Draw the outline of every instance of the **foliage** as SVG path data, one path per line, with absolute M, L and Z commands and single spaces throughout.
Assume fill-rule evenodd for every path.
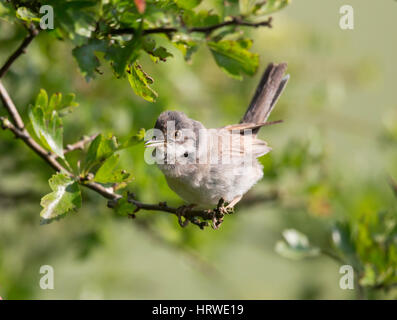
M 237 84 L 209 69 L 208 59 L 213 59 L 220 68 L 234 79 L 253 75 L 258 68 L 258 55 L 252 52 L 248 27 L 229 25 L 210 32 L 192 32 L 194 28 L 205 28 L 239 17 L 249 22 L 262 21 L 270 13 L 283 7 L 288 1 L 228 1 L 229 6 L 214 0 L 214 5 L 197 1 L 59 1 L 49 1 L 58 13 L 53 31 L 41 32 L 34 46 L 3 82 L 19 92 L 15 97 L 22 109 L 29 104 L 27 129 L 33 132 L 43 147 L 64 162 L 76 178 L 70 179 L 66 172 L 57 173 L 49 180 L 51 192 L 42 199 L 42 222 L 46 223 L 67 216 L 61 223 L 51 224 L 42 230 L 36 229 L 39 197 L 35 192 L 48 192 L 47 181 L 52 172 L 37 157 L 18 145 L 11 135 L 4 133 L 0 142 L 1 157 L 0 174 L 1 184 L 12 193 L 21 189 L 24 193 L 7 207 L 7 198 L 0 194 L 2 209 L 0 260 L 0 281 L 6 297 L 31 298 L 36 287 L 27 283 L 38 276 L 34 266 L 52 261 L 74 247 L 86 257 L 100 244 L 104 251 L 118 250 L 118 265 L 122 265 L 121 257 L 126 257 L 122 271 L 121 287 L 129 276 L 136 277 L 132 260 L 136 262 L 142 250 L 140 265 L 161 265 L 153 257 L 160 246 L 137 240 L 140 234 L 108 214 L 101 198 L 91 192 L 84 194 L 84 206 L 75 217 L 69 213 L 81 207 L 83 185 L 93 181 L 124 196 L 113 207 L 117 215 L 126 216 L 136 208 L 126 200 L 126 189 L 132 188 L 139 198 L 154 202 L 162 198 L 177 203 L 177 199 L 166 186 L 163 178 L 154 170 L 148 170 L 141 158 L 144 129 L 129 137 L 128 130 L 149 127 L 163 108 L 185 108 L 205 123 L 227 124 L 238 119 L 257 80 L 248 80 Z M 220 261 L 226 252 L 233 252 L 233 265 L 228 259 L 223 270 L 240 274 L 242 268 L 253 268 L 242 277 L 233 277 L 245 298 L 254 291 L 270 295 L 261 280 L 268 279 L 262 269 L 283 266 L 269 277 L 298 287 L 293 294 L 299 297 L 349 297 L 337 288 L 338 293 L 318 290 L 320 284 L 310 276 L 328 263 L 308 264 L 281 262 L 271 252 L 280 230 L 287 229 L 275 250 L 282 255 L 296 259 L 324 255 L 353 266 L 363 287 L 375 297 L 390 293 L 396 282 L 396 211 L 392 193 L 384 188 L 384 172 L 375 155 L 389 160 L 395 169 L 395 154 L 386 154 L 386 150 L 395 150 L 397 117 L 386 116 L 381 149 L 370 145 L 370 154 L 360 156 L 372 165 L 370 169 L 353 161 L 348 151 L 330 157 L 340 144 L 352 147 L 345 135 L 338 138 L 324 136 L 322 125 L 316 125 L 320 110 L 332 132 L 354 131 L 354 124 L 334 121 L 335 112 L 347 118 L 345 104 L 341 87 L 353 93 L 367 91 L 357 77 L 362 69 L 360 62 L 348 63 L 331 56 L 329 48 L 335 50 L 337 45 L 348 52 L 348 47 L 313 31 L 301 33 L 292 28 L 273 37 L 254 37 L 255 48 L 266 61 L 282 56 L 289 60 L 294 80 L 288 87 L 295 95 L 286 108 L 284 96 L 275 112 L 287 121 L 279 130 L 263 130 L 274 151 L 263 159 L 265 178 L 257 187 L 259 195 L 267 188 L 280 189 L 280 198 L 273 207 L 244 208 L 244 215 L 237 214 L 217 233 L 175 229 L 175 221 L 158 215 L 140 215 L 137 222 L 156 225 L 154 237 L 162 236 L 171 247 L 208 256 L 209 260 Z M 7 48 L 17 47 L 25 33 L 18 24 L 38 24 L 40 1 L 4 1 L 0 1 L 0 17 L 14 25 L 2 22 L 2 49 L 4 61 L 9 54 Z M 67 145 L 88 132 L 103 132 L 81 151 L 68 152 Z M 118 271 L 112 251 L 109 268 L 95 261 L 95 265 L 102 269 L 106 284 L 111 269 L 112 282 Z M 294 284 L 283 272 L 301 270 L 308 278 Z M 161 269 L 179 270 L 175 260 L 180 258 L 178 252 L 167 265 L 162 253 Z M 73 95 L 47 94 L 41 87 L 50 92 L 76 92 L 83 107 L 72 113 L 77 105 Z M 367 143 L 379 134 L 373 127 L 365 125 L 372 138 L 360 131 L 360 137 Z M 149 287 L 166 285 L 150 270 Z M 194 65 L 189 70 L 181 66 L 177 52 Z M 263 265 L 258 259 L 258 244 L 269 257 Z M 211 279 L 214 296 L 222 286 L 220 279 Z M 358 114 L 372 116 L 364 102 L 359 104 Z M 155 28 L 178 29 L 167 33 L 144 33 Z M 134 97 L 132 93 L 155 103 L 150 105 Z M 76 76 L 73 63 L 84 77 Z M 284 145 L 278 137 L 289 137 Z M 330 70 L 323 75 L 324 62 Z M 90 81 L 89 86 L 81 81 L 82 77 Z M 308 138 L 300 136 L 307 128 Z M 331 275 L 321 274 L 322 278 L 330 279 Z M 382 112 L 385 101 L 376 112 Z M 25 183 L 32 177 L 35 183 Z M 295 45 L 303 50 L 292 50 Z M 142 279 L 139 288 L 146 285 Z

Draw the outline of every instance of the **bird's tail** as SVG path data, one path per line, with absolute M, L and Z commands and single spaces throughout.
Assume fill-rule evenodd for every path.
M 270 63 L 266 69 L 257 88 L 254 96 L 245 114 L 240 123 L 264 123 L 268 118 L 277 101 L 284 89 L 289 79 L 289 75 L 283 76 L 287 68 L 287 63 L 282 63 L 278 64 Z M 261 128 L 257 128 L 252 131 L 255 135 Z

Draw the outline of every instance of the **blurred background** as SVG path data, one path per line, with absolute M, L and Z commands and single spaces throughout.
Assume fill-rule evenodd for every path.
M 380 211 L 396 210 L 396 200 L 388 183 L 388 175 L 397 177 L 397 103 L 395 99 L 396 49 L 395 40 L 397 2 L 386 0 L 374 2 L 349 0 L 355 11 L 355 30 L 341 30 L 339 9 L 346 1 L 295 1 L 274 16 L 273 29 L 250 30 L 254 43 L 253 51 L 260 54 L 260 69 L 255 77 L 237 81 L 226 76 L 216 65 L 207 49 L 203 46 L 188 65 L 176 49 L 168 48 L 175 56 L 166 63 L 154 65 L 148 58 L 140 61 L 155 80 L 154 87 L 160 96 L 154 105 L 135 96 L 126 80 L 116 80 L 109 69 L 101 67 L 104 74 L 87 84 L 79 72 L 69 44 L 42 33 L 29 48 L 29 54 L 19 59 L 3 81 L 25 118 L 27 108 L 42 87 L 49 92 L 75 92 L 80 107 L 64 121 L 65 143 L 72 143 L 84 135 L 107 131 L 123 138 L 142 128 L 151 128 L 162 109 L 181 110 L 211 128 L 238 122 L 246 109 L 263 70 L 269 62 L 288 62 L 291 79 L 270 120 L 284 119 L 284 124 L 262 128 L 260 136 L 268 141 L 274 151 L 261 159 L 266 176 L 247 196 L 233 215 L 227 217 L 220 230 L 200 230 L 193 225 L 181 230 L 174 215 L 140 211 L 135 220 L 117 216 L 106 205 L 106 200 L 90 191 L 83 190 L 83 208 L 50 225 L 39 226 L 40 198 L 49 192 L 48 181 L 53 172 L 46 164 L 21 143 L 16 143 L 10 132 L 0 130 L 0 295 L 5 299 L 355 299 L 356 291 L 339 288 L 339 263 L 325 256 L 296 261 L 283 258 L 273 250 L 283 230 L 293 228 L 307 234 L 314 245 L 326 249 L 331 247 L 330 231 L 335 221 L 368 218 L 369 223 Z M 135 178 L 130 188 L 140 200 L 147 202 L 165 201 L 174 207 L 183 203 L 168 187 L 162 174 L 155 166 L 145 164 L 143 157 L 144 147 L 140 145 L 121 152 L 123 167 L 130 170 Z M 19 44 L 26 31 L 0 21 L 0 61 L 4 61 Z M 55 290 L 41 290 L 39 269 L 42 265 L 52 265 L 55 272 Z M 381 292 L 377 297 L 394 297 Z M 4 107 L 0 107 L 0 115 L 5 115 Z M 70 156 L 78 158 L 78 152 Z

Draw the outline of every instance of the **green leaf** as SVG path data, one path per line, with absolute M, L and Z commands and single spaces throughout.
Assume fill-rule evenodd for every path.
M 194 11 L 185 10 L 184 14 L 183 15 L 183 20 L 186 25 L 190 27 L 201 27 L 212 26 L 218 24 L 222 22 L 220 16 L 216 14 L 214 14 L 210 11 L 206 10 L 202 10 L 197 13 Z
M 294 259 L 302 259 L 302 258 L 318 256 L 320 253 L 320 249 L 316 247 L 311 246 L 307 237 L 303 234 L 293 229 L 290 229 L 283 231 L 283 236 L 286 241 L 278 241 L 275 248 L 275 251 L 282 256 L 287 258 Z
M 256 15 L 265 15 L 273 13 L 282 9 L 288 5 L 289 3 L 290 5 L 291 0 L 267 0 L 264 5 L 260 3 L 258 4 L 257 5 L 255 12 Z
M 4 19 L 6 21 L 11 23 L 15 21 L 16 16 L 16 12 L 11 3 L 2 1 L 4 2 L 0 2 L 0 19 Z
M 142 28 L 142 22 L 137 31 L 137 35 L 134 35 L 133 39 L 129 41 L 123 46 L 117 43 L 109 47 L 106 52 L 105 59 L 110 61 L 114 72 L 117 77 L 124 77 L 126 71 L 127 65 L 132 63 L 136 61 L 139 57 L 139 53 L 143 45 L 141 34 Z
M 157 62 L 161 61 L 165 62 L 168 57 L 172 57 L 174 56 L 163 47 L 158 47 L 152 51 L 148 52 L 153 61 L 157 63 Z
M 191 41 L 179 40 L 180 41 L 173 42 L 173 45 L 183 54 L 185 61 L 189 62 L 191 59 L 193 53 L 197 51 L 198 47 L 198 45 L 195 41 Z
M 103 40 L 94 39 L 90 39 L 88 43 L 79 47 L 73 48 L 72 53 L 76 60 L 82 73 L 85 77 L 87 82 L 95 77 L 95 73 L 98 69 L 100 65 L 99 59 L 96 54 L 98 52 L 106 52 L 107 48 L 107 43 Z
M 43 110 L 48 111 L 50 111 L 46 108 L 48 108 L 48 97 L 47 93 L 44 89 L 40 89 L 40 91 L 37 97 L 36 96 L 35 106 L 37 107 L 41 107 Z
M 208 45 L 213 55 L 218 66 L 230 76 L 237 79 L 242 80 L 242 73 L 249 75 L 254 75 L 258 67 L 259 63 L 259 59 L 258 55 L 250 52 L 246 49 L 249 49 L 253 41 L 245 39 L 245 40 L 236 41 L 232 40 L 222 40 L 218 42 L 208 42 Z
M 374 268 L 369 265 L 365 265 L 364 271 L 364 275 L 361 277 L 359 281 L 362 286 L 374 286 L 376 283 L 376 273 L 374 269 Z
M 55 153 L 59 157 L 64 159 L 63 144 L 63 132 L 62 121 L 56 111 L 53 111 L 48 115 L 45 114 L 42 108 L 43 107 L 35 106 L 29 108 L 29 117 L 36 135 L 44 146 L 47 149 Z
M 125 216 L 129 214 L 133 214 L 135 207 L 133 204 L 129 203 L 125 197 L 119 199 L 114 207 L 115 212 L 120 215 Z
M 98 170 L 94 177 L 94 181 L 104 184 L 111 183 L 116 183 L 127 182 L 130 174 L 124 171 L 125 170 L 116 169 L 117 165 L 119 161 L 119 154 L 114 154 L 106 160 Z
M 33 21 L 38 22 L 40 21 L 40 18 L 34 13 L 29 9 L 25 7 L 19 7 L 16 12 L 16 17 L 24 21 L 31 22 Z
M 49 108 L 50 110 L 54 110 L 59 109 L 60 103 L 61 105 L 62 98 L 62 94 L 58 92 L 59 93 L 54 93 L 51 97 L 49 103 Z
M 113 155 L 114 152 L 118 150 L 118 145 L 117 140 L 115 136 L 109 136 L 105 137 L 104 135 L 100 134 L 92 141 L 88 149 L 87 154 L 85 161 L 85 173 L 91 172 L 95 173 L 95 172 L 99 165 L 100 165 Z
M 144 72 L 139 64 L 135 63 L 133 65 L 129 65 L 127 69 L 127 74 L 129 82 L 133 90 L 137 95 L 150 102 L 154 102 L 158 95 L 149 85 L 153 83 L 153 79 L 149 75 Z
M 347 259 L 350 264 L 356 269 L 360 269 L 360 265 L 356 253 L 356 248 L 354 243 L 352 240 L 352 236 L 350 226 L 346 223 L 336 223 L 332 231 L 332 240 L 335 246 Z
M 68 93 L 57 107 L 58 112 L 59 111 L 60 116 L 63 116 L 67 114 L 72 112 L 79 104 L 75 101 L 75 94 L 71 93 Z
M 41 200 L 41 205 L 43 209 L 40 214 L 42 219 L 42 223 L 47 223 L 52 221 L 57 218 L 59 218 L 64 215 L 71 210 L 76 209 L 81 207 L 81 194 L 80 189 L 77 182 L 72 180 L 71 178 L 62 173 L 57 173 L 49 180 L 49 184 L 53 192 L 45 196 Z
M 143 142 L 145 135 L 146 132 L 144 128 L 141 128 L 137 134 L 133 135 L 130 137 L 120 145 L 119 150 L 131 147 Z

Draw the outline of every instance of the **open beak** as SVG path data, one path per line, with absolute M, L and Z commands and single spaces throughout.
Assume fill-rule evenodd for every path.
M 157 147 L 161 145 L 163 146 L 165 145 L 165 141 L 163 140 L 150 140 L 146 141 L 144 145 L 145 145 L 146 148 L 153 147 Z

